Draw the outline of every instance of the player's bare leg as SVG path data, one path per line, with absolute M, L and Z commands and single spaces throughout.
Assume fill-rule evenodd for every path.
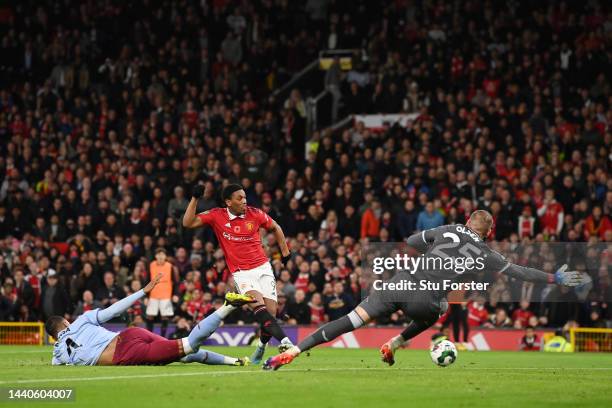
M 358 306 L 347 315 L 321 326 L 318 330 L 306 338 L 299 344 L 278 355 L 269 358 L 264 364 L 263 369 L 268 370 L 276 370 L 284 365 L 291 363 L 298 355 L 320 344 L 331 341 L 343 334 L 354 330 L 368 323 L 371 319 L 367 312 L 362 307 Z

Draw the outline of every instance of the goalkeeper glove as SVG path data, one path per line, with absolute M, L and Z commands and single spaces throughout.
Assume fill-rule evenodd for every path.
M 572 287 L 577 286 L 583 283 L 582 277 L 579 272 L 575 271 L 567 271 L 568 265 L 564 263 L 554 274 L 554 282 L 559 285 L 568 286 Z
M 192 197 L 196 199 L 198 199 L 202 197 L 204 193 L 204 186 L 200 184 L 197 184 L 193 187 L 192 192 Z

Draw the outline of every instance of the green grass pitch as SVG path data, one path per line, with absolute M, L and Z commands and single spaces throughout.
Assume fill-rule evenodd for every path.
M 612 354 L 598 353 L 558 354 L 507 352 L 460 352 L 456 363 L 449 368 L 434 367 L 426 350 L 400 350 L 396 356 L 396 364 L 390 368 L 380 362 L 376 349 L 314 349 L 310 357 L 303 355 L 291 364 L 275 372 L 263 372 L 259 366 L 231 367 L 175 364 L 157 367 L 50 367 L 51 347 L 0 346 L 0 387 L 25 387 L 30 388 L 75 387 L 77 401 L 56 403 L 4 402 L 0 406 L 83 407 L 177 408 L 190 407 L 338 407 L 349 406 L 353 408 L 375 406 L 430 407 L 595 407 L 612 406 Z M 249 355 L 251 348 L 211 348 L 216 351 L 235 356 Z

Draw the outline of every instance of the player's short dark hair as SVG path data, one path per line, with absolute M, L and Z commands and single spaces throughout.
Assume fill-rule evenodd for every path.
M 166 249 L 163 247 L 158 247 L 157 249 L 156 247 L 155 254 L 161 253 L 159 252 L 162 252 L 167 255 Z
M 239 184 L 229 184 L 223 189 L 222 193 L 222 197 L 223 201 L 228 200 L 230 200 L 233 193 L 240 190 L 243 190 L 243 186 Z
M 61 331 L 64 319 L 63 317 L 55 315 L 56 316 L 50 316 L 47 320 L 45 324 L 45 330 L 49 336 L 56 338 L 58 332 Z

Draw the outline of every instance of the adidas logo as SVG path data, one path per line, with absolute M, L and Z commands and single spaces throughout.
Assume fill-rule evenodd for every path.
M 229 222 L 225 224 L 225 227 L 230 228 L 231 228 L 231 226 Z

